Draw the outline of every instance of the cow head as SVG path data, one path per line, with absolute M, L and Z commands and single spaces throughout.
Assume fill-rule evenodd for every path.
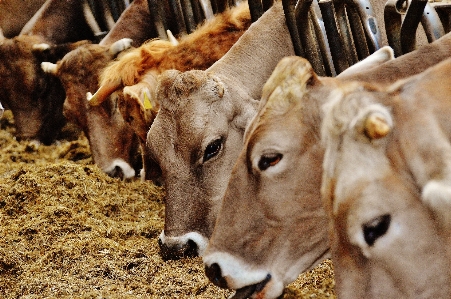
M 65 123 L 65 119 L 62 113 L 62 109 L 64 98 L 64 90 L 59 80 L 44 73 L 39 65 L 45 60 L 54 61 L 58 60 L 68 52 L 79 46 L 84 42 L 55 45 L 45 44 L 43 39 L 37 36 L 29 36 L 21 35 L 11 39 L 4 39 L 0 44 L 0 78 L 1 82 L 0 97 L 6 108 L 11 110 L 15 118 L 16 135 L 17 139 L 35 139 L 46 144 L 53 142 Z
M 160 244 L 164 258 L 172 258 L 203 253 L 213 229 L 215 219 L 234 163 L 241 147 L 245 128 L 251 116 L 255 115 L 258 102 L 249 98 L 247 93 L 235 88 L 239 83 L 219 77 L 205 71 L 195 71 L 182 72 L 171 70 L 160 75 L 157 98 L 160 103 L 160 110 L 148 133 L 147 140 L 150 157 L 159 165 L 165 188 L 165 227 L 160 237 Z
M 206 266 L 206 273 L 212 282 L 221 287 L 237 289 L 236 298 L 244 298 L 258 293 L 259 298 L 275 298 L 281 294 L 285 285 L 294 280 L 300 272 L 310 269 L 327 256 L 328 250 L 328 222 L 321 200 L 320 191 L 323 150 L 319 141 L 320 109 L 321 101 L 305 96 L 306 90 L 316 84 L 318 79 L 307 61 L 297 58 L 291 57 L 281 60 L 264 87 L 260 110 L 249 126 L 246 132 L 245 144 L 234 167 L 210 243 L 203 258 Z
M 94 162 L 105 172 L 114 177 L 130 178 L 135 176 L 136 171 L 141 167 L 141 159 L 138 153 L 139 144 L 136 136 L 128 124 L 123 119 L 117 108 L 118 98 L 124 96 L 120 93 L 114 93 L 108 100 L 97 106 L 90 105 L 87 99 L 87 92 L 98 89 L 98 80 L 101 70 L 123 50 L 129 47 L 131 41 L 125 38 L 110 46 L 103 46 L 95 44 L 86 45 L 68 53 L 63 59 L 56 64 L 44 64 L 43 68 L 57 76 L 61 81 L 66 92 L 66 98 L 64 102 L 64 114 L 68 120 L 80 126 L 89 140 Z
M 442 214 L 451 215 L 448 204 L 447 209 L 442 206 L 438 212 L 424 203 L 425 190 L 429 183 L 423 189 L 421 179 L 427 178 L 427 173 L 442 177 L 448 163 L 435 163 L 447 150 L 449 158 L 449 141 L 442 140 L 445 134 L 449 140 L 450 133 L 440 129 L 440 114 L 450 112 L 450 105 L 436 94 L 429 92 L 422 94 L 429 87 L 437 90 L 436 77 L 429 80 L 419 80 L 388 91 L 360 84 L 344 85 L 331 94 L 331 99 L 325 107 L 322 136 L 326 148 L 322 192 L 329 216 L 332 221 L 331 246 L 334 263 L 337 295 L 343 298 L 448 298 L 451 292 L 450 283 L 451 277 L 449 251 L 450 233 L 449 228 L 444 230 L 440 222 Z M 420 180 L 419 171 L 423 174 Z

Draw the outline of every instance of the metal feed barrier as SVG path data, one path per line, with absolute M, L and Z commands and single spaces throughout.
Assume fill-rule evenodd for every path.
M 388 44 L 394 49 L 395 56 L 399 56 L 414 50 L 416 45 L 417 28 L 421 25 L 426 35 L 428 42 L 432 42 L 451 30 L 451 4 L 447 2 L 430 2 L 426 0 L 388 0 L 385 5 L 383 20 L 377 20 L 370 0 L 281 0 L 283 6 L 296 55 L 304 57 L 310 61 L 314 69 L 319 75 L 334 76 L 340 73 L 345 69 L 368 56 L 382 46 L 380 26 L 385 26 Z M 167 30 L 171 30 L 174 35 L 181 36 L 193 32 L 200 23 L 214 14 L 222 12 L 227 8 L 237 4 L 238 0 L 148 0 L 149 9 L 151 14 L 150 22 L 154 24 L 159 38 L 168 39 Z M 106 27 L 102 13 L 107 5 L 115 21 L 131 2 L 127 0 L 105 0 L 101 1 L 89 0 L 88 1 L 103 31 Z M 274 0 L 248 0 L 252 21 L 256 21 L 263 13 L 273 5 Z

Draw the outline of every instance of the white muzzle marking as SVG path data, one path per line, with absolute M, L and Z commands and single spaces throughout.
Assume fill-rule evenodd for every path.
M 167 237 L 164 232 L 164 230 L 163 230 L 159 238 L 162 243 L 169 247 L 173 247 L 177 246 L 181 247 L 188 243 L 189 239 L 196 243 L 197 247 L 197 252 L 199 256 L 203 256 L 204 253 L 208 244 L 208 239 L 201 235 L 200 233 L 196 232 L 190 232 L 180 236 L 172 237 Z

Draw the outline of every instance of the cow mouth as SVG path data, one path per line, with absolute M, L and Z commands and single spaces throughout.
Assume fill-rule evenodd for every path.
M 254 294 L 258 295 L 264 288 L 271 278 L 271 274 L 267 274 L 266 278 L 257 284 L 246 286 L 237 290 L 236 291 L 229 299 L 244 299 L 249 298 Z

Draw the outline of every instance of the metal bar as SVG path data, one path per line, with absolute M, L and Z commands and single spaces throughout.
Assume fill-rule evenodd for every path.
M 157 0 L 148 0 L 148 4 L 150 13 L 151 21 L 155 26 L 155 28 L 158 34 L 159 38 L 167 40 L 168 38 L 166 31 L 167 27 L 166 18 L 164 10 L 159 4 L 158 6 Z
M 404 21 L 402 22 L 400 34 L 401 40 L 401 45 L 402 53 L 405 54 L 410 52 L 414 50 L 416 45 L 416 31 L 419 24 L 423 15 L 423 12 L 427 2 L 427 0 L 412 0 L 407 10 L 406 16 L 404 17 Z
M 398 8 L 397 9 L 397 4 L 398 0 L 388 0 L 385 5 L 384 12 L 384 21 L 387 38 L 388 43 L 390 47 L 394 50 L 395 57 L 399 57 L 403 54 L 401 46 L 401 37 L 400 35 L 402 22 L 401 15 Z
M 316 21 L 314 17 L 314 11 L 312 11 L 312 4 L 313 0 L 300 0 L 297 5 L 296 10 L 295 16 L 298 21 L 297 32 L 298 30 L 300 38 L 304 51 L 304 56 L 311 64 L 316 73 L 322 76 L 326 76 L 326 73 L 322 59 L 322 56 L 319 49 L 313 25 L 312 23 Z
M 370 54 L 382 47 L 382 43 L 381 34 L 377 22 L 376 15 L 369 0 L 349 0 L 353 8 L 359 16 L 365 33 L 365 37 L 367 38 L 367 43 Z
M 431 3 L 432 7 L 434 8 L 438 15 L 444 28 L 445 33 L 447 33 L 451 31 L 451 17 L 450 19 L 451 13 L 451 4 L 448 2 L 433 2 L 435 3 Z
M 332 0 L 320 0 L 318 3 L 321 11 L 328 40 L 332 58 L 335 70 L 338 75 L 340 73 L 349 67 L 349 64 L 341 37 L 336 22 Z
M 360 16 L 356 10 L 348 6 L 347 12 L 349 21 L 350 28 L 352 33 L 355 49 L 358 61 L 363 59 L 370 55 L 370 50 L 368 46 L 366 35 L 364 28 L 361 21 Z
M 205 16 L 202 9 L 200 4 L 198 0 L 191 0 L 191 5 L 193 12 L 194 20 L 196 24 L 199 24 L 205 20 Z
M 302 45 L 296 23 L 296 18 L 295 5 L 297 0 L 282 0 L 282 3 L 286 19 L 287 25 L 288 28 L 291 36 L 295 53 L 298 56 L 305 57 L 305 53 Z M 250 4 L 251 0 L 249 0 Z
M 347 15 L 347 11 L 346 7 L 345 0 L 333 0 L 333 6 L 335 13 L 336 20 L 337 22 L 338 30 L 343 41 L 343 45 L 346 57 L 350 66 L 358 61 L 357 53 L 355 49 L 354 41 L 348 20 Z
M 443 25 L 438 14 L 432 5 L 427 3 L 424 9 L 423 14 L 421 19 L 421 23 L 426 34 L 429 43 L 434 41 L 445 35 L 445 30 Z
M 169 2 L 177 24 L 177 32 L 173 32 L 173 34 L 183 35 L 187 34 L 187 30 L 185 24 L 184 16 L 183 16 L 181 4 L 179 0 L 169 0 Z
M 336 72 L 334 68 L 333 62 L 329 45 L 322 15 L 317 0 L 313 0 L 312 9 L 314 12 L 313 16 L 317 19 L 312 22 L 315 33 L 318 43 L 319 50 L 321 54 L 324 65 L 326 76 L 336 76 Z
M 263 12 L 263 7 L 260 1 L 261 0 L 248 0 L 249 7 L 250 11 L 251 17 L 252 22 L 254 22 L 260 18 L 262 16 Z
M 190 0 L 181 0 L 182 14 L 183 12 L 185 23 L 185 25 L 187 29 L 188 33 L 195 31 L 197 24 L 195 20 L 194 15 L 193 8 L 192 8 Z

